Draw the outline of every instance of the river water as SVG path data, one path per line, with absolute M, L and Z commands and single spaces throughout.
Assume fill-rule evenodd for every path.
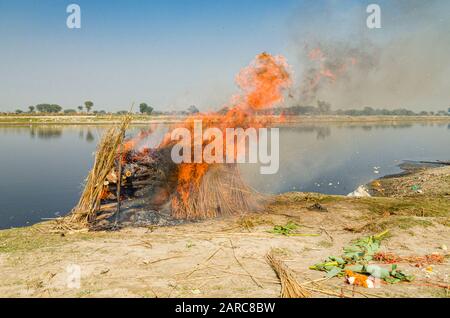
M 336 123 L 302 124 L 280 128 L 280 163 L 278 173 L 271 175 L 260 175 L 258 164 L 242 164 L 241 169 L 244 179 L 252 186 L 261 192 L 274 193 L 289 191 L 310 191 L 331 194 L 346 194 L 352 191 L 359 185 L 364 184 L 375 178 L 400 171 L 398 165 L 405 160 L 450 160 L 450 123 L 402 123 L 396 124 L 374 123 Z M 47 218 L 53 218 L 67 213 L 76 203 L 82 188 L 82 183 L 93 162 L 93 155 L 98 141 L 105 127 L 80 125 L 48 126 L 0 126 L 0 228 L 8 228 L 32 224 Z M 142 127 L 133 127 L 130 133 L 135 133 Z M 164 132 L 164 124 L 159 128 Z

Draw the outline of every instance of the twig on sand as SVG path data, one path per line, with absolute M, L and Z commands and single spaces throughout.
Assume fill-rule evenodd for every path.
M 322 278 L 314 280 L 309 280 L 300 284 L 300 285 L 305 286 L 303 285 L 313 284 L 317 284 L 319 282 L 325 281 L 330 279 L 332 277 L 326 277 Z
M 361 295 L 367 298 L 371 297 L 380 298 L 386 298 L 386 297 L 379 295 L 371 293 L 365 292 L 360 291 L 355 288 L 354 287 L 351 291 L 352 293 L 356 293 Z M 348 288 L 345 288 L 345 290 L 350 291 Z
M 159 259 L 152 261 L 144 261 L 143 263 L 146 265 L 154 264 L 159 262 L 168 260 L 176 258 L 180 258 L 184 256 L 178 255 L 174 256 L 168 257 L 160 259 Z
M 223 269 L 219 268 L 215 268 L 215 270 L 225 273 L 231 274 L 234 275 L 238 275 L 250 277 L 250 276 L 248 273 L 236 272 Z M 263 277 L 256 276 L 252 276 L 255 278 L 261 281 L 263 281 L 267 283 L 271 283 L 275 284 L 280 285 L 280 281 L 278 280 L 274 280 Z
M 334 242 L 334 239 L 324 227 L 320 227 L 320 230 L 323 232 L 330 238 L 331 242 Z
M 134 244 L 128 245 L 131 246 L 142 246 L 146 248 L 151 248 L 149 249 L 153 248 L 153 246 L 151 242 L 150 241 L 142 240 L 141 241 Z
M 305 289 L 309 291 L 321 293 L 326 295 L 339 297 L 342 298 L 352 298 L 352 297 L 344 295 L 343 293 L 337 293 L 330 290 L 320 289 L 321 288 L 308 287 L 304 287 Z
M 239 266 L 244 270 L 258 287 L 263 288 L 262 284 L 247 270 L 239 260 L 236 255 L 234 248 L 235 250 L 235 248 L 231 239 L 229 239 L 231 247 L 233 254 L 234 257 Z
M 204 265 L 208 262 L 221 250 L 222 250 L 222 247 L 217 248 L 212 254 L 201 263 L 198 263 L 194 269 L 187 274 L 184 278 L 185 279 L 189 278 L 192 274 L 199 270 Z M 178 285 L 178 283 L 175 283 L 171 289 L 169 293 L 168 297 L 170 297 L 173 291 Z M 179 281 L 178 279 L 177 281 Z
M 340 293 L 334 292 L 333 290 L 329 289 L 329 286 L 325 287 L 325 286 L 318 283 L 323 283 L 323 282 L 332 278 L 333 277 L 326 277 L 324 278 L 311 281 L 311 280 L 301 284 L 303 286 L 307 289 L 311 289 L 311 291 L 313 291 L 325 294 L 331 296 L 341 297 L 348 298 L 353 298 L 344 294 L 344 290 L 347 291 L 352 292 L 352 297 L 356 293 L 361 295 L 367 298 L 369 298 L 369 296 L 379 298 L 385 298 L 383 296 L 366 292 L 363 292 L 354 288 L 350 289 L 347 288 L 349 287 L 343 286 L 338 286 L 332 285 L 331 287 L 338 289 L 342 290 L 341 291 Z M 315 287 L 308 287 L 304 285 L 311 284 L 315 285 Z
M 217 267 L 215 266 L 217 265 L 211 265 L 205 266 L 205 264 L 201 265 L 204 266 L 198 269 L 201 270 L 199 269 L 203 270 L 213 268 Z M 192 271 L 192 269 L 189 270 L 180 272 L 174 274 L 174 276 L 178 276 L 184 274 L 193 272 Z
M 218 249 L 213 252 L 210 256 L 201 263 L 197 264 L 197 266 L 184 278 L 187 278 L 191 276 L 192 274 L 200 269 L 200 267 L 208 262 L 221 250 L 222 250 L 222 247 L 219 247 Z

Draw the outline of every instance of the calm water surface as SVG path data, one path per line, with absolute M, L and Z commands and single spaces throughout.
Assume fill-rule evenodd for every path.
M 446 123 L 384 124 L 330 123 L 328 124 L 303 124 L 292 127 L 280 127 L 280 169 L 276 175 L 260 175 L 258 165 L 241 165 L 242 174 L 249 184 L 261 192 L 276 193 L 288 191 L 312 191 L 333 194 L 346 194 L 352 191 L 359 185 L 381 176 L 399 171 L 398 165 L 404 160 L 450 160 L 450 124 Z M 0 126 L 0 229 L 37 223 L 44 218 L 52 218 L 67 213 L 76 203 L 81 190 L 81 185 L 92 164 L 95 147 L 104 128 L 96 126 Z M 164 126 L 161 126 L 160 134 L 164 133 Z M 136 127 L 131 133 L 141 129 Z

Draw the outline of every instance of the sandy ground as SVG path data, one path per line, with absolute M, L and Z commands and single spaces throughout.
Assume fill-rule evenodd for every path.
M 48 233 L 53 223 L 38 224 L 32 227 L 0 231 L 0 295 L 4 297 L 229 297 L 279 297 L 280 283 L 275 273 L 265 260 L 265 254 L 274 247 L 278 255 L 294 271 L 299 282 L 311 289 L 313 297 L 448 297 L 450 293 L 444 286 L 449 284 L 450 267 L 447 258 L 443 264 L 418 267 L 413 264 L 399 263 L 400 269 L 417 277 L 414 282 L 391 285 L 382 284 L 380 288 L 370 289 L 349 286 L 342 278 L 334 278 L 315 283 L 311 281 L 323 278 L 325 273 L 307 269 L 311 265 L 323 261 L 328 255 L 340 255 L 343 247 L 352 240 L 386 228 L 390 229 L 390 236 L 382 242 L 382 250 L 405 256 L 429 254 L 435 252 L 446 255 L 445 246 L 450 246 L 449 211 L 431 216 L 419 216 L 409 211 L 407 205 L 403 210 L 398 208 L 396 199 L 377 198 L 359 199 L 315 194 L 289 193 L 277 197 L 264 214 L 227 217 L 170 227 L 125 229 L 115 232 Z M 285 236 L 268 232 L 275 225 L 285 224 L 289 221 L 297 223 L 301 234 L 317 236 Z M 450 176 L 450 167 L 433 169 L 431 181 Z M 309 205 L 319 203 L 328 208 L 327 212 L 308 210 Z M 439 184 L 445 193 L 450 187 L 449 182 Z M 80 269 L 79 286 L 75 275 Z M 413 198 L 427 193 L 411 194 Z

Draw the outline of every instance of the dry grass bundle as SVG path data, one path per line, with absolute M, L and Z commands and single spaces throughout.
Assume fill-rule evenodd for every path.
M 298 283 L 293 272 L 280 260 L 275 257 L 275 256 L 272 250 L 266 256 L 267 261 L 271 266 L 276 273 L 279 278 L 281 282 L 281 292 L 280 296 L 283 298 L 306 298 L 310 297 L 310 293 Z
M 259 211 L 263 209 L 268 198 L 258 192 L 247 185 L 242 179 L 236 166 L 231 164 L 216 164 L 209 167 L 207 172 L 202 179 L 198 189 L 193 189 L 188 200 L 187 204 L 172 205 L 172 216 L 179 219 L 200 219 L 211 218 L 222 215 L 242 215 L 249 212 Z
M 87 177 L 84 189 L 77 205 L 72 211 L 70 218 L 70 222 L 87 225 L 95 220 L 96 212 L 100 207 L 100 203 L 105 181 L 108 174 L 114 167 L 114 163 L 118 153 L 118 148 L 122 143 L 127 129 L 131 120 L 131 116 L 127 114 L 119 125 L 109 128 L 104 134 L 98 146 L 95 157 L 94 166 Z

